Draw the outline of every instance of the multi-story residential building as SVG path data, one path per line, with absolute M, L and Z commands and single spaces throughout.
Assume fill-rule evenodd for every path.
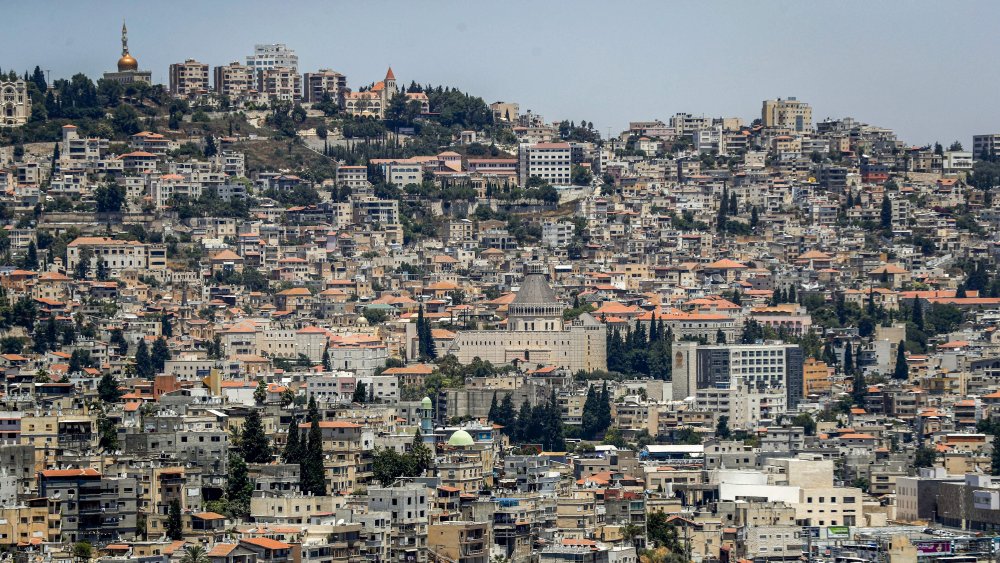
M 442 559 L 459 563 L 486 563 L 489 559 L 489 547 L 492 543 L 490 531 L 491 526 L 486 522 L 450 521 L 436 523 L 429 525 L 427 537 L 428 546 L 435 560 Z
M 67 266 L 70 270 L 75 269 L 80 260 L 89 253 L 91 264 L 90 271 L 95 272 L 99 261 L 103 261 L 110 274 L 117 275 L 126 270 L 162 270 L 166 268 L 166 251 L 163 245 L 151 244 L 100 237 L 79 237 L 67 245 Z
M 520 186 L 526 186 L 530 177 L 536 177 L 553 185 L 571 185 L 572 161 L 572 149 L 570 143 L 536 143 L 534 144 L 520 144 L 519 149 L 518 173 Z
M 346 77 L 342 74 L 329 69 L 321 69 L 312 73 L 305 73 L 303 79 L 303 101 L 310 103 L 320 102 L 326 96 L 341 105 L 348 90 Z
M 38 477 L 38 490 L 41 497 L 62 499 L 61 510 L 62 529 L 61 534 L 64 541 L 74 542 L 85 541 L 95 544 L 105 544 L 119 539 L 132 537 L 136 530 L 138 485 L 135 479 L 103 477 L 96 469 L 41 470 Z
M 301 97 L 301 75 L 292 67 L 278 66 L 258 70 L 257 75 L 258 91 L 264 96 L 274 100 L 287 101 L 299 101 Z
M 217 94 L 235 99 L 247 96 L 252 90 L 256 90 L 256 84 L 254 67 L 233 62 L 228 65 L 214 67 L 214 89 Z
M 496 122 L 505 121 L 503 122 L 513 123 L 517 121 L 519 114 L 519 104 L 499 101 L 489 105 L 492 112 L 494 121 Z
M 975 157 L 975 153 L 970 151 L 945 151 L 942 162 L 942 168 L 945 173 L 951 173 L 966 172 L 972 170 L 973 164 Z
M 764 100 L 762 107 L 762 121 L 765 127 L 787 129 L 798 132 L 803 132 L 812 129 L 812 109 L 807 103 L 800 101 L 793 97 L 785 99 Z
M 542 243 L 551 248 L 564 248 L 572 242 L 575 232 L 575 223 L 568 221 L 556 221 L 548 220 L 543 223 L 542 228 Z
M 189 97 L 209 92 L 209 76 L 208 65 L 188 58 L 184 63 L 172 63 L 169 68 L 169 86 L 172 95 Z
M 1000 134 L 986 134 L 982 135 L 974 135 L 972 148 L 973 158 L 976 160 L 981 160 L 985 157 L 994 158 L 1000 153 Z
M 110 143 L 109 139 L 93 138 L 80 138 L 77 126 L 67 124 L 62 127 L 62 139 L 59 164 L 60 168 L 74 168 L 91 165 L 102 159 Z
M 368 492 L 368 510 L 390 513 L 390 524 L 391 528 L 389 550 L 390 560 L 399 563 L 413 562 L 424 563 L 428 562 L 428 498 L 431 491 L 421 484 L 414 483 L 389 487 L 369 487 Z
M 289 48 L 284 44 L 257 44 L 253 54 L 246 57 L 246 65 L 255 76 L 266 70 L 282 67 L 289 69 L 293 72 L 297 72 L 298 62 L 298 57 L 295 51 Z

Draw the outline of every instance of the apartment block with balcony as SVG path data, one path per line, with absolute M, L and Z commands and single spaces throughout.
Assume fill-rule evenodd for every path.
M 170 91 L 174 96 L 189 97 L 203 94 L 209 92 L 209 65 L 188 58 L 185 62 L 171 64 L 169 68 L 169 85 Z
M 432 557 L 436 560 L 443 560 L 452 563 L 486 563 L 489 559 L 489 547 L 491 543 L 490 525 L 486 522 L 450 521 L 431 524 L 428 528 L 428 542 Z

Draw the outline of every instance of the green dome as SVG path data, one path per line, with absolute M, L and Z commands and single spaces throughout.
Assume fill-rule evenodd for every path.
M 432 409 L 433 405 L 431 399 L 428 397 L 424 397 L 421 401 L 421 409 Z
M 455 447 L 464 447 L 473 446 L 475 442 L 471 435 L 467 431 L 460 429 L 453 433 L 448 440 L 448 445 Z

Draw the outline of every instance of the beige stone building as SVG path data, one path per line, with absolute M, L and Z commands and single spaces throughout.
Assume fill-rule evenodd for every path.
M 465 364 L 477 357 L 495 364 L 523 363 L 529 366 L 541 364 L 567 368 L 572 371 L 582 370 L 589 371 L 606 369 L 606 327 L 587 313 L 567 324 L 562 320 L 563 307 L 542 273 L 529 273 L 525 278 L 520 290 L 508 309 L 507 330 L 464 331 L 457 333 L 448 351 Z
M 254 74 L 252 69 L 248 66 L 240 64 L 237 62 L 233 62 L 228 65 L 214 67 L 214 88 L 216 93 L 221 96 L 227 96 L 231 98 L 239 98 L 248 96 L 255 88 Z
M 0 81 L 0 125 L 7 127 L 18 126 L 26 124 L 31 114 L 31 101 L 27 89 L 27 83 L 22 79 L 14 81 Z
M 765 127 L 788 129 L 799 132 L 806 131 L 812 129 L 812 109 L 807 103 L 797 100 L 794 96 L 786 99 L 764 100 L 762 108 L 762 120 Z
M 171 64 L 169 68 L 169 86 L 171 94 L 178 96 L 192 96 L 209 92 L 209 76 L 208 65 L 189 58 L 185 62 Z

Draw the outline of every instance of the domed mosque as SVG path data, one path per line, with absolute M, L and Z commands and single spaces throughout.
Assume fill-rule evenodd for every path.
M 151 71 L 145 70 L 139 70 L 138 61 L 130 54 L 128 46 L 127 28 L 123 20 L 121 41 L 122 43 L 122 54 L 117 63 L 117 72 L 108 72 L 104 73 L 104 78 L 124 85 L 137 82 L 143 82 L 147 84 L 151 84 Z

